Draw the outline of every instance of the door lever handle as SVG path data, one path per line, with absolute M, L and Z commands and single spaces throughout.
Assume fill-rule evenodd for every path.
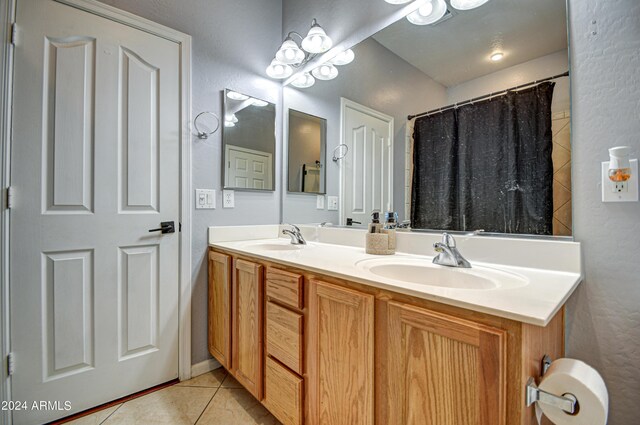
M 149 229 L 149 232 L 156 232 L 160 231 L 163 234 L 171 233 L 175 233 L 175 228 L 174 221 L 169 221 L 165 222 L 161 222 L 161 228 Z

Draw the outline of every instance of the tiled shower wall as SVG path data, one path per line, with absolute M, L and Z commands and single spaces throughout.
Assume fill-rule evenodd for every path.
M 566 111 L 553 114 L 552 119 L 553 149 L 552 155 L 554 172 L 553 185 L 553 235 L 558 236 L 572 236 L 572 230 L 571 156 L 570 131 L 570 113 Z

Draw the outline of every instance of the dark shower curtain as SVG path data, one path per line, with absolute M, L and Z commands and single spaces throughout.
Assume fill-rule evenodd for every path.
M 482 230 L 492 232 L 551 235 L 552 231 L 553 199 L 553 181 L 551 107 L 554 83 L 548 82 L 521 91 L 513 92 L 488 100 L 416 119 L 414 130 L 414 157 L 411 216 L 412 228 L 451 230 Z

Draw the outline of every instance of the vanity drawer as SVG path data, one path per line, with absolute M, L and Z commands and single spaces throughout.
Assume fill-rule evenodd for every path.
M 271 302 L 267 302 L 266 323 L 266 344 L 267 354 L 275 358 L 298 374 L 302 374 L 302 340 L 303 316 Z
M 268 356 L 265 363 L 265 375 L 264 398 L 263 403 L 277 419 L 285 425 L 298 425 L 302 424 L 303 410 L 303 380 L 299 377 L 285 368 Z
M 301 275 L 272 268 L 268 268 L 267 273 L 266 293 L 268 297 L 297 309 L 303 309 L 303 278 Z

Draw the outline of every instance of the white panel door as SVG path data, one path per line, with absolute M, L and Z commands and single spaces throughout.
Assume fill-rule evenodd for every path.
M 348 146 L 347 155 L 341 160 L 341 198 L 339 204 L 341 224 L 345 224 L 347 217 L 364 224 L 370 221 L 370 215 L 373 210 L 378 210 L 383 213 L 392 209 L 393 197 L 393 183 L 392 179 L 393 171 L 393 118 L 364 106 L 343 99 L 341 115 L 343 132 L 341 141 Z
M 268 190 L 272 190 L 272 155 L 271 153 L 254 150 L 232 145 L 225 145 L 225 156 L 227 163 L 227 168 L 225 187 Z
M 70 402 L 71 410 L 19 411 L 14 413 L 15 424 L 34 424 L 50 421 L 173 379 L 178 376 L 178 269 L 179 241 L 177 233 L 148 232 L 162 222 L 179 220 L 180 95 L 179 46 L 172 42 L 89 13 L 48 0 L 21 0 L 18 5 L 19 42 L 15 54 L 12 162 L 12 182 L 18 196 L 11 214 L 11 334 L 16 367 L 12 380 L 13 400 Z

